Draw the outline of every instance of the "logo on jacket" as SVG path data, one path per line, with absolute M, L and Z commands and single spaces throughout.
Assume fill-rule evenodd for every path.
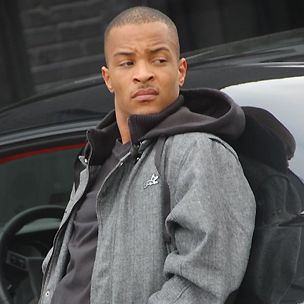
M 150 186 L 155 185 L 159 183 L 158 179 L 159 177 L 158 175 L 152 174 L 152 176 L 149 180 L 144 183 L 144 189 L 145 189 Z

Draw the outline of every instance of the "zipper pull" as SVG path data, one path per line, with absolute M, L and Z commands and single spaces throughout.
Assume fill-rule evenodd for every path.
M 81 155 L 78 157 L 81 162 L 84 166 L 87 166 L 88 164 L 88 159 L 84 156 Z
M 131 147 L 130 154 L 131 152 L 131 156 L 136 160 L 134 161 L 138 161 L 140 158 L 142 153 L 139 152 L 139 150 L 141 146 L 141 142 L 136 143 L 138 144 L 133 144 Z

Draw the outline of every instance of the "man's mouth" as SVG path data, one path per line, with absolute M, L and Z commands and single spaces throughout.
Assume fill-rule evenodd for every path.
M 133 99 L 140 101 L 143 101 L 152 100 L 158 95 L 158 91 L 156 89 L 152 88 L 145 88 L 143 89 L 139 89 L 137 90 L 131 95 Z

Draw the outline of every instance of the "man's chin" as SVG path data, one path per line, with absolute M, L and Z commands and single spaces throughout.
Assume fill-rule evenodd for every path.
M 130 114 L 133 115 L 150 115 L 157 114 L 161 112 L 161 110 L 153 109 L 144 109 L 146 110 L 136 111 L 137 112 Z
M 166 109 L 169 105 L 170 105 L 175 101 L 168 103 L 162 103 L 156 100 L 152 100 L 154 101 L 141 101 L 140 103 L 136 103 L 136 107 L 132 107 L 134 108 L 129 110 L 131 111 L 130 115 L 150 115 L 157 114 L 161 112 Z

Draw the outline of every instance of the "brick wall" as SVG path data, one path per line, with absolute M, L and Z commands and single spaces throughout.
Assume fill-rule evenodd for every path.
M 103 33 L 106 25 L 112 17 L 122 10 L 130 6 L 141 4 L 141 1 L 97 0 L 19 0 L 20 13 L 25 40 L 35 87 L 38 92 L 57 85 L 79 78 L 85 77 L 99 73 L 100 67 L 104 60 L 102 52 L 103 48 Z

